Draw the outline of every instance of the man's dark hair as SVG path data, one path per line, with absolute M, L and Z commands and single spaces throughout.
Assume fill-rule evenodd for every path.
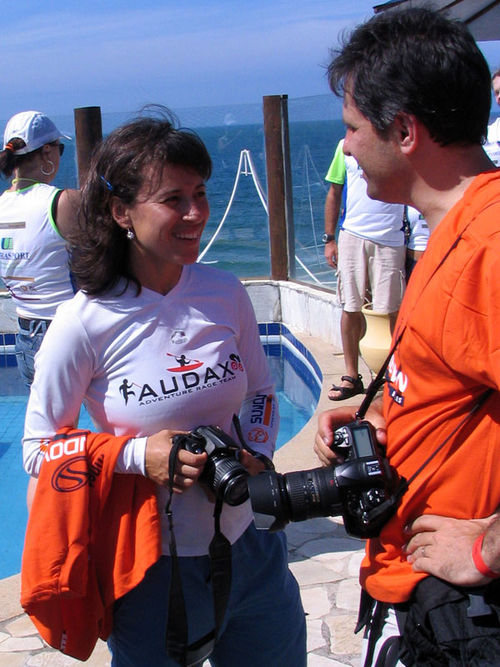
M 338 50 L 332 51 L 333 59 L 328 69 L 328 79 L 333 92 L 339 95 L 347 88 L 359 110 L 380 133 L 384 133 L 399 112 L 406 112 L 413 115 L 426 126 L 432 139 L 441 145 L 457 144 L 464 145 L 485 143 L 491 103 L 491 84 L 489 66 L 465 24 L 447 19 L 443 15 L 428 9 L 414 8 L 406 10 L 380 13 L 355 29 L 346 43 Z

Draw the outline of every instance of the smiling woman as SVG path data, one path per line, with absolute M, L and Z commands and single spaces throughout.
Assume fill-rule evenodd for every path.
M 150 167 L 148 176 L 140 190 L 134 203 L 130 205 L 117 197 L 111 199 L 111 210 L 114 220 L 125 230 L 130 241 L 129 255 L 132 271 L 143 286 L 165 294 L 179 281 L 182 265 L 194 263 L 198 257 L 200 240 L 209 215 L 209 209 L 204 178 L 194 169 L 167 165 L 160 172 L 160 176 L 155 180 L 155 167 Z
M 232 558 L 232 580 L 224 566 L 224 588 L 232 594 L 223 600 L 225 624 L 222 628 L 220 611 L 214 614 L 214 599 L 221 591 L 210 583 L 214 506 L 203 487 L 207 452 L 174 446 L 175 437 L 202 425 L 215 424 L 238 440 L 234 417 L 238 415 L 244 440 L 252 446 L 241 452 L 239 462 L 253 475 L 269 464 L 275 448 L 279 422 L 276 397 L 250 299 L 241 283 L 231 274 L 196 263 L 201 235 L 209 214 L 204 184 L 211 171 L 211 160 L 202 141 L 192 132 L 175 129 L 169 119 L 150 117 L 136 120 L 112 132 L 102 143 L 93 158 L 83 196 L 82 226 L 74 242 L 73 270 L 81 289 L 75 298 L 56 314 L 37 358 L 37 368 L 26 414 L 24 461 L 27 472 L 37 476 L 42 458 L 41 444 L 62 428 L 74 427 L 83 401 L 99 431 L 129 438 L 112 465 L 115 473 L 134 476 L 135 483 L 145 476 L 159 508 L 171 507 L 176 535 L 165 511 L 157 517 L 157 542 L 144 552 L 139 529 L 119 538 L 127 544 L 119 553 L 147 553 L 149 557 L 113 567 L 113 589 L 125 592 L 115 606 L 109 643 L 115 662 L 172 666 L 180 660 L 165 653 L 165 626 L 169 637 L 178 616 L 169 616 L 168 590 L 175 590 L 172 559 L 181 569 L 189 632 L 180 642 L 183 652 L 196 652 L 197 662 L 211 653 L 220 666 L 233 665 L 236 644 L 245 665 L 266 664 L 300 667 L 305 665 L 305 621 L 297 584 L 287 567 L 285 536 L 256 532 L 249 500 L 244 497 L 232 504 L 216 491 L 216 524 L 224 536 L 224 558 Z M 135 507 L 121 508 L 122 496 L 109 503 L 135 527 Z M 111 439 L 102 456 L 110 456 Z

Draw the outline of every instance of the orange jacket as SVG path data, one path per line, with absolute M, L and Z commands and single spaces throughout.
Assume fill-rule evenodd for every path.
M 111 631 L 113 602 L 142 581 L 147 569 L 158 560 L 161 554 L 160 527 L 154 482 L 138 475 L 114 474 L 114 467 L 121 448 L 129 438 L 65 428 L 41 449 L 45 454 L 28 523 L 23 555 L 21 578 L 21 603 L 43 638 L 48 644 L 66 654 L 84 661 L 90 656 L 99 636 L 105 639 Z

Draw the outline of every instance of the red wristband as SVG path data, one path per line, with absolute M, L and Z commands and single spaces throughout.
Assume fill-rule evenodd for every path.
M 484 537 L 484 534 L 480 534 L 475 540 L 472 549 L 472 557 L 474 564 L 477 569 L 482 575 L 492 579 L 496 578 L 500 578 L 500 572 L 495 572 L 488 567 L 484 561 L 481 554 Z

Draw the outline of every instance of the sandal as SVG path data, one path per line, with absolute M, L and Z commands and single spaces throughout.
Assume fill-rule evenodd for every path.
M 356 395 L 364 393 L 364 386 L 362 380 L 362 376 L 358 374 L 357 379 L 351 376 L 345 375 L 341 377 L 341 381 L 346 381 L 351 383 L 353 387 L 347 387 L 333 384 L 330 391 L 336 391 L 341 393 L 335 397 L 331 397 L 330 394 L 328 396 L 329 400 L 335 401 L 339 401 L 347 399 Z

